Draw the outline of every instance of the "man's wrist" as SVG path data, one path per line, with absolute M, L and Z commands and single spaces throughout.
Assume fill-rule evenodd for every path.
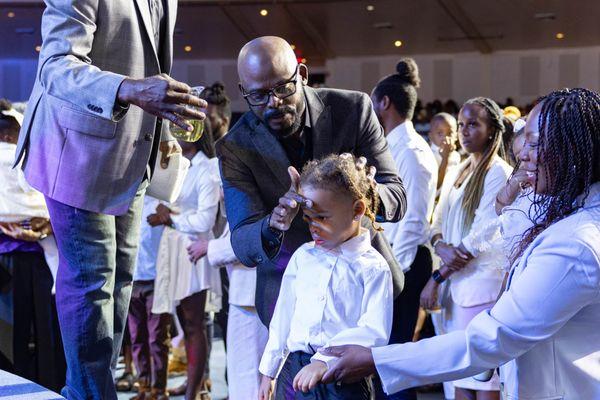
M 118 89 L 117 94 L 117 104 L 119 107 L 126 108 L 129 106 L 131 97 L 132 87 L 132 79 L 126 77 L 121 83 Z

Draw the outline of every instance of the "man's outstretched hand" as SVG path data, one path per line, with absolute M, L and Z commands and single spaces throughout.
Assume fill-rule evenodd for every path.
M 205 113 L 197 109 L 207 107 L 207 102 L 191 94 L 191 88 L 186 84 L 175 80 L 165 74 L 161 74 L 141 79 L 136 79 L 126 78 L 121 84 L 117 93 L 118 101 L 122 104 L 133 104 L 141 108 L 148 113 L 161 118 L 169 120 L 184 129 L 190 131 L 194 128 L 185 120 L 189 119 L 204 120 L 206 116 Z
M 348 383 L 354 383 L 375 373 L 376 369 L 371 350 L 365 347 L 357 345 L 341 345 L 318 350 L 324 355 L 338 357 L 338 361 L 325 374 L 322 379 L 323 383 L 339 382 Z

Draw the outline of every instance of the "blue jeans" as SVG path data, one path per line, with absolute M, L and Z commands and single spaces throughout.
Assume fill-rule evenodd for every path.
M 60 257 L 56 288 L 57 309 L 67 364 L 66 385 L 60 393 L 69 400 L 92 399 L 117 400 L 111 367 L 115 366 L 122 340 L 132 288 L 132 276 L 137 257 L 141 212 L 144 192 L 147 185 L 144 180 L 126 215 L 118 216 L 107 215 L 75 208 L 48 198 L 46 200 L 59 250 Z

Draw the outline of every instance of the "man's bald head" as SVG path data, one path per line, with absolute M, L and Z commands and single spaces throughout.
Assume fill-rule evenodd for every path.
M 266 125 L 271 132 L 280 137 L 286 137 L 300 132 L 302 128 L 303 118 L 306 107 L 303 90 L 303 85 L 307 84 L 308 72 L 306 66 L 298 63 L 295 55 L 291 47 L 284 39 L 273 36 L 265 36 L 253 40 L 246 44 L 241 50 L 238 57 L 238 73 L 242 92 L 246 95 L 249 93 L 258 94 L 261 100 L 255 101 L 252 97 L 248 97 L 251 111 Z M 274 88 L 285 89 L 273 91 Z
M 297 60 L 294 52 L 288 42 L 279 37 L 273 36 L 263 36 L 255 39 L 247 43 L 241 50 L 238 57 L 238 72 L 240 81 L 246 90 L 254 90 L 254 88 L 246 87 L 249 81 L 267 81 L 277 77 L 284 77 L 289 78 L 295 71 L 297 64 Z

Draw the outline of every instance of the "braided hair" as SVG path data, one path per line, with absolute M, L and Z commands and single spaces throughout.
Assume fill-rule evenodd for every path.
M 534 225 L 524 233 L 516 251 L 510 256 L 513 262 L 521 256 L 525 250 L 541 232 L 554 223 L 570 215 L 582 207 L 592 184 L 600 180 L 600 94 L 590 90 L 578 88 L 556 91 L 539 99 L 541 106 L 538 120 L 539 126 L 539 141 L 537 149 L 538 168 L 536 172 L 536 183 L 540 172 L 539 163 L 542 162 L 547 187 L 544 193 L 538 195 L 536 186 L 532 207 Z
M 420 80 L 418 67 L 414 59 L 410 58 L 403 58 L 398 63 L 396 67 L 397 73 L 388 76 L 382 79 L 376 86 L 373 92 L 375 98 L 379 101 L 385 96 L 389 96 L 388 97 L 398 113 L 407 120 L 412 120 L 417 100 L 417 93 L 416 89 L 420 87 Z
M 367 169 L 363 168 L 357 167 L 355 158 L 352 156 L 345 156 L 332 154 L 324 158 L 310 161 L 304 166 L 300 179 L 300 186 L 310 186 L 314 188 L 337 191 L 351 196 L 353 201 L 362 200 L 366 203 L 366 209 L 365 214 L 371 221 L 375 230 L 382 230 L 376 223 L 375 220 L 379 204 L 379 197 L 375 188 L 375 184 L 367 175 Z
M 463 233 L 468 232 L 474 220 L 476 211 L 479 206 L 483 192 L 485 178 L 489 170 L 496 155 L 504 156 L 503 141 L 503 137 L 506 127 L 502 110 L 493 100 L 483 97 L 477 97 L 468 100 L 464 103 L 463 108 L 467 105 L 476 105 L 482 108 L 486 112 L 488 119 L 488 125 L 492 130 L 490 139 L 480 161 L 475 167 L 470 180 L 466 183 L 462 204 L 464 212 L 463 219 Z M 463 168 L 471 168 L 472 158 Z

